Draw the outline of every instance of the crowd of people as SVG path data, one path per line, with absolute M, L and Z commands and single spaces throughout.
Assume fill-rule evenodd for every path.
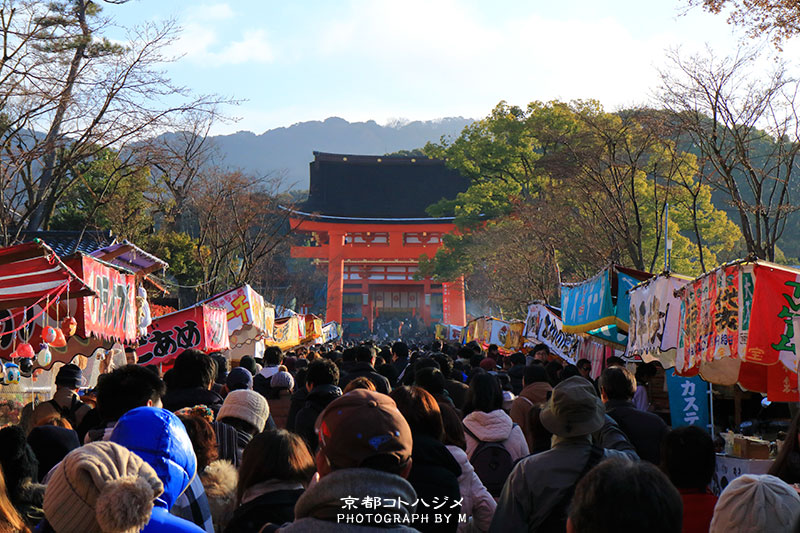
M 95 389 L 80 397 L 81 369 L 67 364 L 58 371 L 54 399 L 27 407 L 19 424 L 0 429 L 0 531 L 79 532 L 301 532 L 409 530 L 426 532 L 517 531 L 589 533 L 765 532 L 800 531 L 800 496 L 792 484 L 800 481 L 800 439 L 797 418 L 770 476 L 742 475 L 731 482 L 717 499 L 708 489 L 715 467 L 715 448 L 709 433 L 697 427 L 669 428 L 660 417 L 641 408 L 636 378 L 620 359 L 610 358 L 595 382 L 589 360 L 565 366 L 541 344 L 526 354 L 501 355 L 495 346 L 450 346 L 437 341 L 417 347 L 398 342 L 381 346 L 369 341 L 357 345 L 304 347 L 284 354 L 278 347 L 267 347 L 262 360 L 244 356 L 233 369 L 224 355 L 185 350 L 162 377 L 157 367 L 129 364 L 101 376 Z

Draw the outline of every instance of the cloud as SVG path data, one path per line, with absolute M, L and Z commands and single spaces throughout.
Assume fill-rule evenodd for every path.
M 243 26 L 237 22 L 237 15 L 228 4 L 220 4 L 202 5 L 186 12 L 183 19 L 181 36 L 173 46 L 172 52 L 190 62 L 212 68 L 228 65 L 238 65 L 250 63 L 270 63 L 275 57 L 273 48 L 264 29 L 239 29 Z

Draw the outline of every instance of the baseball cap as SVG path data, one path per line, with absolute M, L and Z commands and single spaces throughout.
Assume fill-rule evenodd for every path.
M 338 398 L 329 404 L 317 419 L 315 429 L 319 438 L 320 451 L 327 457 L 332 469 L 356 468 L 366 465 L 369 460 L 382 456 L 387 460 L 380 463 L 401 469 L 405 465 L 411 456 L 413 442 L 410 427 L 393 400 L 387 395 L 364 389 L 356 389 Z

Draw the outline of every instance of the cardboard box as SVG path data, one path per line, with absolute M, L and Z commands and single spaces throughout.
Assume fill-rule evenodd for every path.
M 735 456 L 747 459 L 769 459 L 770 457 L 769 443 L 766 441 L 750 437 L 744 437 L 736 436 L 734 439 L 734 454 Z

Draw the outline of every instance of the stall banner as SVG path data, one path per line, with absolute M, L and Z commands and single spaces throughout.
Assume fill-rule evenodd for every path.
M 800 316 L 800 271 L 774 267 L 760 263 L 755 265 L 756 280 L 752 311 L 752 327 L 749 335 L 744 359 L 749 362 L 771 365 L 781 360 L 789 363 L 790 368 L 795 368 L 795 350 L 793 317 Z
M 617 300 L 615 305 L 616 315 L 619 320 L 616 325 L 623 327 L 627 330 L 631 319 L 630 314 L 631 306 L 630 308 L 631 295 L 630 291 L 641 281 L 622 272 L 616 272 L 617 286 Z
M 248 285 L 244 285 L 213 297 L 204 303 L 212 307 L 219 307 L 226 310 L 229 332 L 234 333 L 246 325 L 251 325 L 264 332 L 266 327 L 265 307 L 264 298 Z
M 665 372 L 667 382 L 671 419 L 671 424 L 673 428 L 692 425 L 697 426 L 705 430 L 709 428 L 710 421 L 709 410 L 708 383 L 698 376 L 692 377 L 683 377 L 676 374 L 674 369 L 670 369 Z
M 614 306 L 612 301 L 610 277 L 611 269 L 607 268 L 588 280 L 578 284 L 561 284 L 561 302 L 563 326 L 563 331 L 569 333 L 582 333 L 606 325 L 615 323 Z
M 685 285 L 688 280 L 671 275 L 660 275 L 632 290 L 629 309 L 630 323 L 627 345 L 627 353 L 640 356 L 647 362 L 657 359 L 670 362 L 665 367 L 673 366 L 678 343 L 680 312 L 680 299 L 675 296 L 675 291 Z
M 275 322 L 275 308 L 270 306 L 265 306 L 264 311 L 264 339 L 273 339 L 273 334 Z
M 487 319 L 487 328 L 489 333 L 488 344 L 495 344 L 501 349 L 508 351 L 515 351 L 522 347 L 522 335 L 525 323 L 521 322 L 512 322 L 496 319 Z
M 292 316 L 276 320 L 273 332 L 273 339 L 267 343 L 270 345 L 275 345 L 283 349 L 287 349 L 298 345 L 300 341 L 299 330 L 299 322 L 297 316 Z
M 203 304 L 195 306 L 156 318 L 148 329 L 148 335 L 141 340 L 137 353 L 141 365 L 169 363 L 182 351 L 193 348 L 206 352 L 226 350 L 230 348 L 228 330 L 227 312 L 221 308 L 213 308 Z
M 800 394 L 798 391 L 798 374 L 787 368 L 781 363 L 767 366 L 767 396 L 768 400 L 778 402 L 796 402 L 800 401 Z
M 82 255 L 77 258 L 80 262 L 78 271 L 85 283 L 95 291 L 96 295 L 78 299 L 76 320 L 78 324 L 77 333 L 84 337 L 92 336 L 132 344 L 138 337 L 135 299 L 136 293 L 135 276 L 125 274 L 89 256 Z M 69 261 L 73 266 L 75 261 Z
M 463 334 L 464 327 L 453 325 L 448 325 L 448 336 L 447 341 L 452 342 L 461 343 Z
M 627 344 L 627 333 L 619 329 L 617 325 L 606 325 L 588 332 L 589 335 L 603 342 L 612 344 L 616 348 L 624 350 Z
M 323 325 L 322 330 L 322 335 L 320 339 L 320 343 L 326 343 L 334 340 L 340 337 L 339 325 L 335 322 L 328 322 Z
M 322 331 L 323 323 L 321 319 L 312 314 L 307 314 L 305 315 L 301 315 L 301 319 L 305 322 L 305 336 L 302 340 L 303 343 L 312 342 L 322 337 Z
M 448 339 L 449 329 L 448 325 L 442 324 L 435 324 L 435 338 L 439 340 L 445 341 Z
M 710 361 L 727 357 L 737 357 L 739 350 L 740 292 L 740 278 L 741 268 L 738 264 L 721 267 L 687 284 L 677 291 L 681 299 L 681 313 L 678 346 L 675 365 L 679 373 L 699 365 L 702 360 Z
M 548 346 L 552 353 L 573 364 L 576 360 L 575 356 L 581 344 L 581 338 L 577 335 L 564 333 L 561 319 L 546 306 L 540 303 L 534 303 L 529 305 L 523 336 L 534 343 L 542 343 Z

